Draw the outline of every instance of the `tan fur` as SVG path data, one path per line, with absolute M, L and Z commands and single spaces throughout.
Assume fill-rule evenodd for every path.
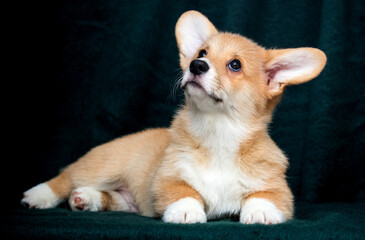
M 56 177 L 48 181 L 47 183 L 53 191 L 57 197 L 61 198 L 62 199 L 67 198 L 73 189 L 72 182 L 70 177 L 68 174 L 68 172 L 63 171 Z
M 158 193 L 155 197 L 154 202 L 154 208 L 156 213 L 160 216 L 162 216 L 167 206 L 177 201 L 182 198 L 189 197 L 193 198 L 197 200 L 201 203 L 204 204 L 203 200 L 199 193 L 185 182 L 183 181 L 178 181 L 174 178 L 172 179 L 161 180 L 155 192 Z
M 124 201 L 122 197 L 119 193 L 112 191 L 102 191 L 101 194 L 102 207 L 102 211 L 127 211 L 127 212 L 131 211 L 128 206 L 128 205 L 124 203 Z M 122 200 L 122 205 L 121 203 Z
M 113 205 L 114 205 L 113 202 L 112 196 L 106 192 L 102 192 L 102 197 L 101 195 L 102 200 L 102 204 L 103 208 L 102 209 L 103 211 L 110 210 L 114 208 Z
M 204 134 L 208 134 L 213 141 L 223 129 L 212 129 L 202 134 L 192 131 L 195 122 L 194 117 L 202 113 L 188 96 L 185 105 L 177 112 L 169 129 L 153 129 L 122 137 L 95 148 L 62 171 L 60 175 L 46 183 L 59 198 L 66 199 L 73 189 L 84 186 L 90 186 L 102 192 L 103 210 L 117 210 L 116 202 L 108 191 L 114 191 L 122 186 L 129 189 L 138 207 L 141 214 L 148 216 L 162 216 L 169 205 L 185 197 L 192 197 L 208 208 L 209 199 L 192 186 L 197 182 L 187 177 L 182 165 L 189 161 L 190 165 L 198 169 L 216 171 L 215 164 L 223 168 L 227 165 L 234 166 L 243 182 L 241 200 L 243 206 L 249 198 L 263 198 L 272 202 L 289 220 L 293 215 L 293 197 L 284 177 L 288 164 L 287 158 L 268 135 L 267 127 L 271 120 L 273 110 L 279 101 L 284 87 L 288 85 L 302 83 L 316 77 L 324 67 L 326 60 L 325 55 L 319 49 L 303 48 L 304 54 L 310 54 L 318 63 L 318 67 L 310 73 L 291 79 L 284 83 L 276 83 L 272 88 L 269 84 L 267 70 L 276 64 L 275 60 L 296 49 L 278 50 L 267 50 L 248 39 L 236 34 L 218 32 L 208 19 L 196 11 L 189 11 L 181 16 L 176 26 L 176 36 L 180 54 L 180 64 L 183 71 L 187 70 L 191 61 L 196 59 L 201 49 L 205 49 L 208 53 L 206 57 L 216 73 L 213 92 L 217 94 L 227 94 L 229 99 L 224 99 L 223 106 L 218 107 L 212 118 L 225 114 L 241 125 L 246 127 L 247 133 L 240 137 L 237 149 L 230 153 L 230 148 L 222 152 L 230 159 L 216 159 L 216 152 Z M 198 18 L 206 27 L 209 37 L 197 51 L 194 56 L 187 57 L 182 46 L 185 42 L 185 23 L 188 18 Z M 239 59 L 243 68 L 238 72 L 231 71 L 227 66 L 232 59 Z M 237 212 L 233 210 L 227 213 Z M 234 114 L 230 115 L 231 110 Z
M 141 132 L 116 139 L 108 143 L 99 146 L 93 149 L 85 155 L 62 171 L 60 175 L 47 182 L 55 194 L 62 198 L 66 198 L 70 195 L 72 190 L 84 186 L 90 186 L 100 191 L 105 191 L 114 190 L 121 186 L 125 186 L 131 190 L 142 214 L 150 216 L 154 216 L 154 210 L 150 203 L 152 200 L 148 189 L 150 185 L 150 178 L 153 174 L 169 141 L 169 135 L 167 129 L 152 129 Z M 114 204 L 110 201 L 105 201 L 105 195 L 103 200 L 108 204 Z M 109 206 L 103 206 L 108 210 Z

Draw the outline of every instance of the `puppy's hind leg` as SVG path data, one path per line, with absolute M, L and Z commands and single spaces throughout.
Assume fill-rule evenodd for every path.
M 91 150 L 77 161 L 67 167 L 56 177 L 44 183 L 42 183 L 32 188 L 24 193 L 24 197 L 21 201 L 22 204 L 31 208 L 50 208 L 55 207 L 61 202 L 65 200 L 71 196 L 72 191 L 78 188 L 87 186 L 92 188 L 96 191 L 111 191 L 117 189 L 123 181 L 122 182 L 124 168 L 126 170 L 127 161 L 128 157 L 123 157 L 124 141 L 123 139 L 118 139 L 99 146 Z M 98 195 L 96 194 L 92 194 L 90 189 L 87 195 Z
M 99 191 L 92 187 L 81 187 L 74 190 L 71 194 L 69 201 L 70 208 L 74 211 L 124 211 L 129 212 L 134 211 L 133 207 L 128 203 L 128 199 L 125 199 L 123 195 L 116 191 Z
M 46 182 L 39 184 L 25 192 L 24 191 L 23 198 L 20 203 L 30 208 L 36 208 L 43 209 L 56 207 L 58 205 L 68 197 L 72 190 L 71 179 L 68 172 L 64 171 L 59 174 L 59 175 L 52 179 Z

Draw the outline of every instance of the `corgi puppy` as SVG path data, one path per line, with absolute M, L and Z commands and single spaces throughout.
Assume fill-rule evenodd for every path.
M 26 191 L 21 202 L 28 207 L 42 209 L 55 207 L 67 198 L 71 209 L 77 211 L 122 211 L 133 212 L 152 217 L 161 217 L 163 221 L 171 223 L 203 223 L 208 220 L 236 214 L 242 224 L 279 224 L 293 217 L 293 196 L 287 184 L 285 175 L 288 164 L 287 158 L 270 137 L 268 133 L 268 125 L 272 118 L 272 114 L 286 86 L 303 83 L 315 78 L 325 66 L 326 57 L 323 52 L 315 48 L 267 49 L 240 35 L 217 31 L 213 24 L 203 15 L 196 11 L 187 11 L 178 19 L 175 31 L 183 76 L 179 85 L 184 91 L 186 100 L 184 105 L 176 114 L 169 128 L 151 129 L 116 139 L 93 149 L 74 163 L 65 168 L 59 175 Z

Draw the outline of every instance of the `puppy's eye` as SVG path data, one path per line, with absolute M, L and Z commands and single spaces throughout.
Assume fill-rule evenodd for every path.
M 241 70 L 241 62 L 237 59 L 233 59 L 228 65 L 229 67 L 232 71 L 237 72 Z
M 203 49 L 203 50 L 200 51 L 198 55 L 198 58 L 201 58 L 206 56 L 207 55 L 207 51 Z

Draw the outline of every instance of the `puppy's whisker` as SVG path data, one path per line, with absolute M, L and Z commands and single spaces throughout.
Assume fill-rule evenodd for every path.
M 181 69 L 177 75 L 177 79 L 173 84 L 171 88 L 171 90 L 169 94 L 169 98 L 173 98 L 171 99 L 175 100 L 177 93 L 178 90 L 183 79 L 183 71 L 182 73 Z

